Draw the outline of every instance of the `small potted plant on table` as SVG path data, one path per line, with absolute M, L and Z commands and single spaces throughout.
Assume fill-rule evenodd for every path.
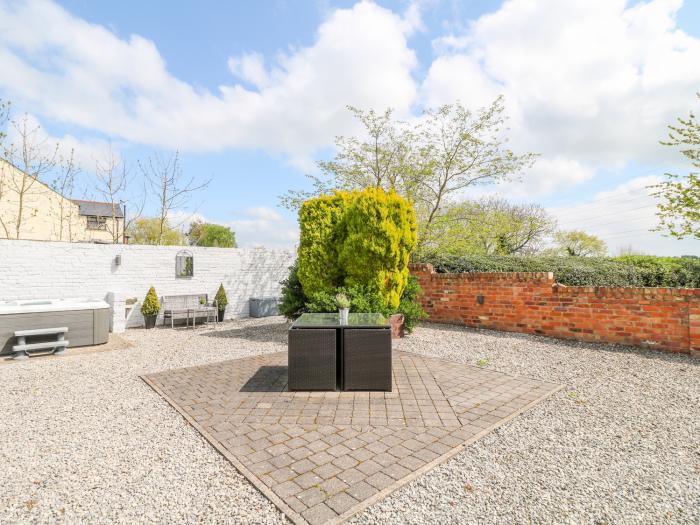
M 339 311 L 341 324 L 348 324 L 348 319 L 351 303 L 349 299 L 345 293 L 338 293 L 335 297 L 335 301 Z
M 215 296 L 215 303 L 217 307 L 218 317 L 218 321 L 222 322 L 224 319 L 226 307 L 228 303 L 227 296 L 223 284 L 221 284 Z
M 145 328 L 149 329 L 155 327 L 157 316 L 160 310 L 160 304 L 154 287 L 151 287 L 148 292 L 141 306 L 141 312 L 144 318 Z

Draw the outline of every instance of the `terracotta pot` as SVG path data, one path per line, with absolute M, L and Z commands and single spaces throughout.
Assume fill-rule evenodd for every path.
M 390 316 L 390 319 L 392 338 L 400 338 L 404 337 L 405 331 L 405 319 L 403 314 L 394 314 Z
M 146 329 L 150 329 L 154 328 L 156 323 L 157 315 L 153 315 L 149 316 L 144 316 L 145 327 Z

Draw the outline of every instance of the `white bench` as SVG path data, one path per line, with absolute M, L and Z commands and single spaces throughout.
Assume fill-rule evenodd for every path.
M 68 331 L 68 327 L 57 327 L 55 328 L 50 328 L 30 330 L 22 330 L 13 332 L 18 342 L 12 348 L 15 353 L 12 359 L 27 359 L 29 356 L 28 351 L 47 350 L 51 350 L 46 353 L 52 353 L 58 355 L 64 354 L 67 346 L 69 345 L 69 341 L 65 339 L 65 335 Z M 39 342 L 35 343 L 27 343 L 26 337 L 44 336 L 55 335 L 56 339 L 52 341 Z

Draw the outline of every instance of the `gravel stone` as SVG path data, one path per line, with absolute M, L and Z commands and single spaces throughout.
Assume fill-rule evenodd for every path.
M 564 384 L 568 387 L 475 442 L 458 455 L 405 486 L 348 522 L 354 524 L 460 523 L 464 524 L 513 523 L 562 524 L 700 524 L 700 358 L 611 345 L 570 342 L 534 336 L 425 323 L 395 345 L 397 349 L 474 365 L 486 358 L 489 369 Z
M 489 369 L 568 385 L 565 389 L 472 444 L 461 453 L 351 519 L 352 524 L 489 523 L 590 524 L 700 523 L 700 361 L 686 356 L 609 345 L 566 342 L 546 338 L 423 323 L 408 337 L 396 342 L 396 349 L 474 365 L 486 363 Z M 0 523 L 288 523 L 285 517 L 138 377 L 142 374 L 285 350 L 287 325 L 277 317 L 234 321 L 196 329 L 128 330 L 123 336 L 132 347 L 37 359 L 0 365 L 0 411 L 2 415 L 0 459 Z M 276 457 L 268 461 L 276 469 L 269 473 L 293 476 L 290 456 L 277 465 Z M 320 506 L 309 517 L 320 524 L 331 509 Z M 341 484 L 322 488 L 333 493 L 354 488 Z M 412 470 L 410 455 L 401 464 Z M 331 434 L 328 447 L 336 445 Z
M 218 328 L 129 330 L 121 336 L 134 345 L 130 348 L 62 356 L 40 357 L 0 365 L 0 442 L 0 523 L 253 523 L 268 524 L 289 523 L 284 516 L 138 376 L 142 374 L 276 351 L 287 342 L 280 318 L 223 322 Z M 277 329 L 263 330 L 272 323 Z

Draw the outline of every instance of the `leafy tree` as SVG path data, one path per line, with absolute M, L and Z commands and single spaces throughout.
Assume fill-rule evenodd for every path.
M 534 154 L 519 155 L 505 147 L 504 128 L 505 122 L 503 98 L 499 96 L 490 107 L 473 112 L 458 103 L 426 111 L 420 122 L 409 124 L 394 120 L 390 109 L 382 114 L 348 107 L 365 129 L 366 138 L 342 137 L 336 139 L 336 156 L 332 161 L 318 162 L 321 177 L 310 176 L 314 187 L 312 192 L 290 191 L 282 198 L 283 205 L 296 209 L 311 196 L 329 194 L 334 190 L 353 190 L 374 187 L 397 192 L 413 205 L 417 214 L 419 229 L 418 249 L 431 244 L 437 221 L 454 196 L 475 185 L 494 183 L 510 179 L 534 161 Z
M 423 252 L 448 255 L 485 254 L 509 255 L 514 254 L 530 254 L 538 251 L 546 237 L 552 234 L 557 222 L 541 206 L 534 204 L 513 204 L 502 198 L 491 197 L 478 200 L 465 201 L 449 205 L 436 221 L 433 235 L 430 244 L 424 247 Z
M 553 236 L 560 255 L 591 257 L 589 256 L 600 257 L 607 255 L 607 246 L 605 242 L 597 236 L 578 230 L 562 231 L 558 232 Z
M 663 231 L 679 239 L 690 237 L 700 239 L 700 172 L 692 171 L 684 177 L 678 175 L 667 173 L 667 180 L 655 186 L 657 190 L 653 195 L 664 200 L 657 205 L 657 215 L 661 221 L 656 231 Z M 662 141 L 661 144 L 673 147 L 680 147 L 681 154 L 687 159 L 695 170 L 700 170 L 700 122 L 695 114 L 691 111 L 687 119 L 678 118 L 678 126 L 668 126 L 670 130 L 668 141 Z
M 209 247 L 236 248 L 235 233 L 228 227 L 217 224 L 207 223 L 196 221 L 190 224 L 188 236 L 190 245 Z
M 150 217 L 141 217 L 132 223 L 128 232 L 130 239 L 130 243 L 135 244 L 162 245 L 186 245 L 183 233 L 176 229 L 171 227 L 167 220 L 163 223 L 159 217 L 148 218 Z

